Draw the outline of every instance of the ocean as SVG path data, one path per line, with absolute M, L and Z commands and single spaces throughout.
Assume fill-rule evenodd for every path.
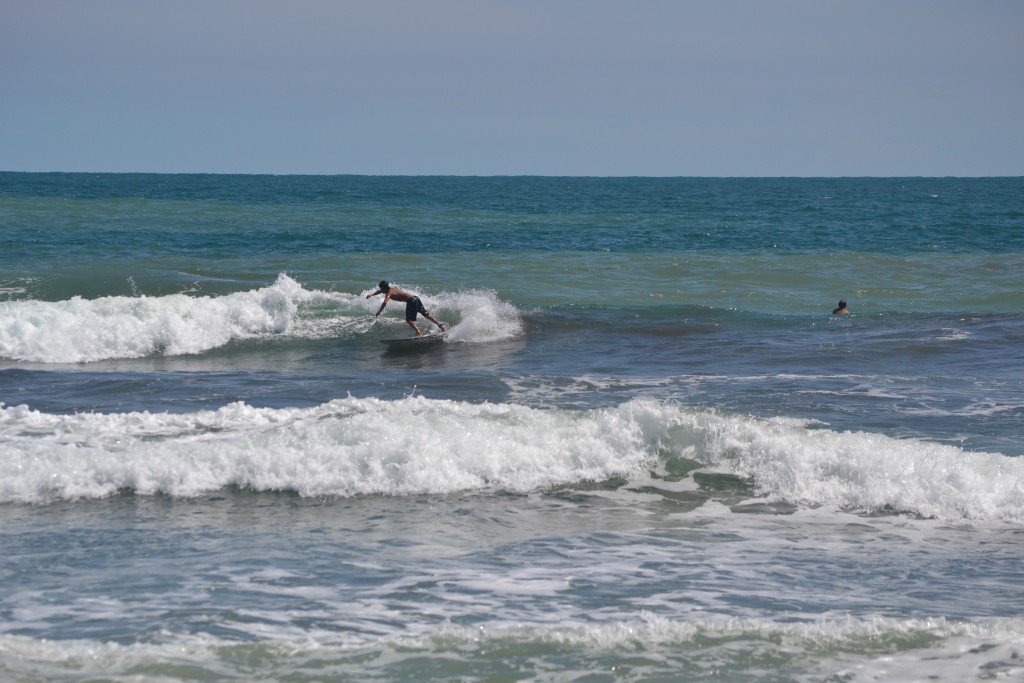
M 13 682 L 640 681 L 815 682 L 1024 680 L 1024 178 L 619 178 L 302 176 L 0 173 L 0 680 Z M 393 349 L 383 340 L 411 335 L 398 302 L 376 317 L 380 279 L 412 292 L 452 330 L 441 343 Z M 842 298 L 850 314 L 831 314 Z

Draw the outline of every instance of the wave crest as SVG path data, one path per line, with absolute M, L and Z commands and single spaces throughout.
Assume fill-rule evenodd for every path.
M 0 303 L 0 357 L 21 361 L 49 363 L 78 363 L 120 358 L 138 358 L 161 352 L 167 355 L 180 355 L 201 353 L 224 345 L 233 340 L 283 332 L 289 328 L 300 302 L 310 296 L 297 282 L 282 273 L 274 284 L 264 288 L 217 297 L 199 297 L 180 294 L 157 297 L 107 297 L 91 300 L 76 297 L 60 302 L 30 301 Z

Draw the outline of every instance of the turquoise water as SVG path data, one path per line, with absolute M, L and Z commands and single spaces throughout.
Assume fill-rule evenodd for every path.
M 1018 178 L 740 179 L 364 177 L 0 173 L 0 577 L 0 674 L 11 680 L 704 680 L 714 672 L 723 680 L 971 680 L 1024 674 L 1019 524 L 1024 520 L 1024 312 L 1024 180 Z M 373 318 L 381 299 L 366 299 L 381 278 L 415 292 L 453 330 L 445 343 L 396 353 L 381 341 L 410 333 L 398 305 Z M 842 297 L 852 314 L 829 314 Z

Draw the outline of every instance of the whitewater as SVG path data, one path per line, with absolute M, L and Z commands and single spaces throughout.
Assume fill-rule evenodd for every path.
M 527 492 L 586 481 L 603 482 L 618 477 L 636 487 L 651 478 L 672 480 L 694 472 L 728 474 L 748 481 L 751 497 L 852 511 L 890 510 L 953 522 L 994 521 L 1020 524 L 1024 519 L 1023 460 L 996 453 L 966 453 L 954 447 L 863 433 L 839 433 L 789 420 L 759 420 L 692 411 L 669 404 L 637 400 L 609 409 L 586 411 L 545 410 L 510 404 L 476 404 L 412 397 L 394 401 L 348 398 L 307 409 L 256 409 L 239 402 L 217 410 L 178 415 L 142 413 L 47 415 L 24 406 L 0 408 L 0 438 L 12 450 L 0 467 L 0 502 L 38 503 L 64 499 L 99 498 L 123 492 L 192 497 L 230 487 L 255 491 L 290 491 L 306 496 L 449 494 L 467 491 Z

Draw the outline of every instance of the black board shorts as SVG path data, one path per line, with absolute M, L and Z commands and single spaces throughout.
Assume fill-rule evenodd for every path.
M 423 304 L 418 296 L 415 296 L 406 302 L 406 321 L 416 321 L 418 312 L 419 313 L 429 317 L 428 311 L 424 308 Z

